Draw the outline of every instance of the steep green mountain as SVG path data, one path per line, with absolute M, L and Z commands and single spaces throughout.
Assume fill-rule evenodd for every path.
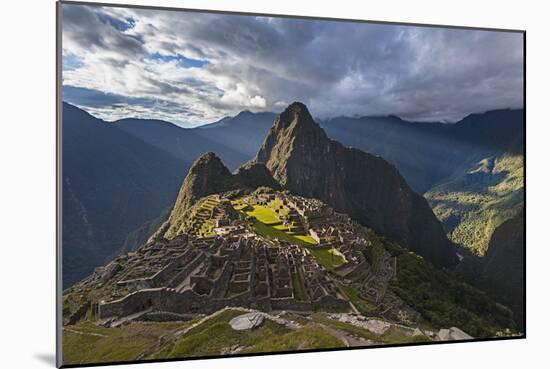
M 487 249 L 489 241 L 495 229 L 506 220 L 512 218 L 523 204 L 524 198 L 524 159 L 523 155 L 507 153 L 486 158 L 480 161 L 462 173 L 434 187 L 425 194 L 435 213 L 441 221 L 451 240 L 468 248 L 478 255 L 484 255 Z
M 439 182 L 464 171 L 484 158 L 505 152 L 519 154 L 523 152 L 524 110 L 495 110 L 484 113 L 470 115 L 455 124 L 408 122 L 394 116 L 378 117 L 362 117 L 358 118 L 338 117 L 320 123 L 330 137 L 350 146 L 381 156 L 396 166 L 416 192 L 424 193 Z
M 383 159 L 356 149 L 344 147 L 341 143 L 329 139 L 323 129 L 315 122 L 304 104 L 300 103 L 293 103 L 277 117 L 255 159 L 256 162 L 265 164 L 278 182 L 286 189 L 303 196 L 317 198 L 327 203 L 338 211 L 346 213 L 385 236 L 402 244 L 440 266 L 449 266 L 454 264 L 456 259 L 454 248 L 447 238 L 440 224 L 424 198 L 412 191 L 396 168 Z
M 486 255 L 483 259 L 483 264 L 481 275 L 480 285 L 486 290 L 497 300 L 510 307 L 514 313 L 514 317 L 519 329 L 523 330 L 525 328 L 524 324 L 525 310 L 524 302 L 525 294 L 524 287 L 525 279 L 524 281 L 525 266 L 524 262 L 525 250 L 525 228 L 524 223 L 525 212 L 522 208 L 514 217 L 506 221 L 496 228 L 490 240 Z
M 121 130 L 115 125 L 102 121 L 71 105 L 63 103 L 62 207 L 63 213 L 63 284 L 64 288 L 91 274 L 95 267 L 103 265 L 106 259 L 119 251 L 128 234 L 146 222 L 159 216 L 163 209 L 171 205 L 176 197 L 179 186 L 189 167 L 189 163 L 150 145 Z
M 408 122 L 394 116 L 383 117 L 337 118 L 323 122 L 323 126 L 329 135 L 344 143 L 378 155 L 395 164 L 412 188 L 424 194 L 451 240 L 472 250 L 477 254 L 482 255 L 495 228 L 505 220 L 512 217 L 523 200 L 523 168 L 524 110 L 497 110 L 479 114 L 471 114 L 455 124 Z

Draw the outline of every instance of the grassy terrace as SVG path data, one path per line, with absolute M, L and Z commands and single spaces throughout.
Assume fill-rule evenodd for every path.
M 262 236 L 267 238 L 283 240 L 294 244 L 307 245 L 315 245 L 316 243 L 313 239 L 304 233 L 299 231 L 299 225 L 293 224 L 287 226 L 283 225 L 281 220 L 275 209 L 279 209 L 280 215 L 285 215 L 288 211 L 281 208 L 282 204 L 276 200 L 271 201 L 268 205 L 256 205 L 252 206 L 251 210 L 247 210 L 246 202 L 242 199 L 233 201 L 233 207 L 247 216 L 253 218 L 252 226 L 255 232 Z
M 284 225 L 278 215 L 286 215 L 288 211 L 279 200 L 270 201 L 267 205 L 256 205 L 248 207 L 244 198 L 233 201 L 233 206 L 236 210 L 241 212 L 252 218 L 252 226 L 257 234 L 269 239 L 277 239 L 300 245 L 306 246 L 309 253 L 326 269 L 331 271 L 338 267 L 346 262 L 345 258 L 337 249 L 320 249 L 313 247 L 318 244 L 303 231 L 301 224 Z M 277 208 L 279 213 L 275 212 Z
M 192 208 L 189 218 L 185 223 L 183 227 L 185 231 L 192 231 L 194 235 L 200 238 L 205 237 L 210 237 L 214 235 L 213 231 L 214 223 L 212 217 L 212 211 L 219 202 L 219 200 L 213 197 L 208 197 L 203 199 Z
M 333 270 L 341 265 L 343 265 L 346 261 L 344 257 L 338 250 L 334 249 L 318 249 L 311 247 L 307 250 L 317 261 L 320 264 L 329 271 Z

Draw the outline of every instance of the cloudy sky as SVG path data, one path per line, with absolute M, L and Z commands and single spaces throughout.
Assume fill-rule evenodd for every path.
M 280 112 L 288 103 L 299 100 L 307 104 L 314 116 L 319 117 L 395 114 L 405 119 L 429 121 L 455 121 L 470 113 L 500 108 L 523 108 L 523 34 L 514 33 L 403 26 L 362 23 L 134 9 L 94 7 L 63 4 L 63 99 L 76 105 L 105 120 L 133 117 L 164 119 L 183 126 L 194 126 L 214 121 L 243 110 Z

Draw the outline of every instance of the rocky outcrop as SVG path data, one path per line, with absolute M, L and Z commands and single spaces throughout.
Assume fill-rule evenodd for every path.
M 277 117 L 255 159 L 255 163 L 263 163 L 282 187 L 302 196 L 317 198 L 329 204 L 338 211 L 347 213 L 357 220 L 414 251 L 439 266 L 452 266 L 456 261 L 454 247 L 447 238 L 440 224 L 424 198 L 412 191 L 396 168 L 380 157 L 374 156 L 357 149 L 345 147 L 338 142 L 329 139 L 323 130 L 314 121 L 305 105 L 296 101 Z
M 209 152 L 204 154 L 194 162 L 185 178 L 168 221 L 175 218 L 179 218 L 198 200 L 203 197 L 213 194 L 229 191 L 238 187 L 238 183 L 232 174 L 217 155 L 212 152 Z
M 269 187 L 273 189 L 279 189 L 280 187 L 279 183 L 275 180 L 269 171 L 264 164 L 257 163 L 253 162 L 249 162 L 240 167 L 236 172 L 235 177 L 238 183 L 243 186 L 254 189 L 262 186 Z
M 264 315 L 258 312 L 245 313 L 247 314 L 240 315 L 232 319 L 229 323 L 232 329 L 239 331 L 244 330 L 249 330 L 261 326 L 264 320 Z
M 511 219 L 501 224 L 494 232 L 489 243 L 488 249 L 483 261 L 483 268 L 481 274 L 481 287 L 485 289 L 493 298 L 510 307 L 514 314 L 514 318 L 518 329 L 523 330 L 524 326 L 525 307 L 524 304 L 524 276 L 525 228 L 524 224 L 525 218 L 525 213 L 523 209 Z

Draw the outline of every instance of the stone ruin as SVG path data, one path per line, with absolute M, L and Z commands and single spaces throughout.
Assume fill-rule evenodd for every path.
M 179 235 L 170 240 L 162 238 L 151 241 L 134 252 L 118 257 L 106 266 L 96 269 L 95 274 L 81 283 L 102 292 L 91 301 L 94 316 L 106 324 L 131 318 L 156 321 L 189 319 L 197 314 L 209 314 L 229 306 L 255 309 L 264 311 L 283 310 L 310 312 L 320 310 L 337 312 L 351 311 L 352 307 L 336 283 L 355 286 L 361 298 L 375 306 L 377 315 L 397 320 L 416 319 L 415 313 L 394 294 L 387 291 L 388 281 L 396 275 L 395 259 L 386 254 L 378 271 L 374 273 L 363 251 L 369 243 L 361 238 L 348 216 L 337 213 L 318 200 L 278 193 L 263 193 L 248 197 L 246 206 L 273 204 L 276 199 L 282 219 L 305 228 L 318 243 L 315 248 L 337 250 L 346 262 L 329 273 L 304 247 L 279 240 L 274 246 L 246 228 L 244 221 L 240 221 L 230 201 L 218 195 L 206 199 L 196 215 L 198 219 L 191 219 L 191 233 Z M 212 235 L 206 237 L 199 232 L 204 222 L 212 222 Z
M 185 245 L 171 242 L 160 245 L 149 245 L 139 250 L 113 279 L 111 293 L 98 306 L 99 318 L 120 317 L 141 313 L 147 314 L 160 312 L 184 314 L 211 313 L 227 306 L 254 308 L 265 311 L 278 310 L 314 311 L 319 309 L 332 310 L 349 310 L 349 304 L 323 270 L 301 247 L 293 245 L 278 248 L 268 247 L 262 240 L 242 237 L 232 241 L 216 236 L 211 240 L 194 245 L 192 241 Z M 126 294 L 120 299 L 121 291 Z

